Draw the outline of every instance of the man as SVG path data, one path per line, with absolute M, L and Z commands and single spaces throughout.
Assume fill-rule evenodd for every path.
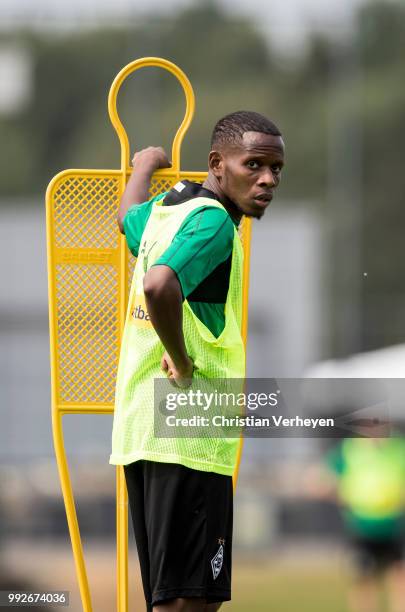
M 120 357 L 113 431 L 113 447 L 110 462 L 124 467 L 147 607 L 155 612 L 213 612 L 230 598 L 232 523 L 232 475 L 235 467 L 238 439 L 156 438 L 153 429 L 153 379 L 165 375 L 178 387 L 188 386 L 190 379 L 242 379 L 245 372 L 244 348 L 241 333 L 242 285 L 242 250 L 237 227 L 243 215 L 261 219 L 279 183 L 284 160 L 284 144 L 279 130 L 271 121 L 254 112 L 239 111 L 220 119 L 213 130 L 208 176 L 203 185 L 182 181 L 169 191 L 146 202 L 154 170 L 171 166 L 161 147 L 149 147 L 134 156 L 132 174 L 120 203 L 118 222 L 121 232 L 125 233 L 130 250 L 137 257 Z

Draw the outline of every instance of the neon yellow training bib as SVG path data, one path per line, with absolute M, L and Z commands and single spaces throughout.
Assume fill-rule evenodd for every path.
M 346 468 L 340 479 L 339 488 L 340 497 L 352 513 L 359 517 L 371 519 L 383 519 L 397 516 L 403 513 L 405 502 L 405 444 L 401 438 L 380 439 L 376 445 L 371 439 L 346 439 L 343 443 L 343 456 Z
M 142 237 L 130 293 L 121 350 L 117 381 L 110 464 L 124 465 L 141 460 L 181 464 L 194 469 L 232 475 L 234 471 L 239 440 L 235 438 L 204 437 L 200 438 L 159 438 L 154 436 L 154 378 L 166 378 L 160 364 L 165 349 L 154 329 L 147 311 L 143 289 L 143 279 L 146 272 L 170 245 L 176 233 L 188 215 L 194 210 L 208 206 L 224 208 L 219 202 L 201 197 L 174 206 L 161 206 L 154 204 Z M 243 379 L 245 375 L 245 351 L 241 334 L 243 249 L 235 227 L 229 288 L 225 308 L 225 327 L 218 338 L 197 318 L 187 301 L 183 301 L 183 330 L 187 351 L 197 367 L 193 378 L 210 379 Z

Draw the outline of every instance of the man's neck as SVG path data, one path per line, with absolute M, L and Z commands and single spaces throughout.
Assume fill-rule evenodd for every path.
M 207 178 L 202 185 L 204 188 L 208 189 L 213 192 L 232 218 L 238 223 L 239 223 L 243 215 L 237 207 L 234 202 L 229 199 L 223 192 L 219 183 L 215 176 L 209 171 Z

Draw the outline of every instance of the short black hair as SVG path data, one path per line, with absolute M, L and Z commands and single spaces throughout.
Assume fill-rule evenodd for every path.
M 236 111 L 221 118 L 216 124 L 213 131 L 211 139 L 211 147 L 229 145 L 236 145 L 241 143 L 244 133 L 250 131 L 258 132 L 275 136 L 282 136 L 281 132 L 273 122 L 264 116 L 256 112 L 250 111 Z

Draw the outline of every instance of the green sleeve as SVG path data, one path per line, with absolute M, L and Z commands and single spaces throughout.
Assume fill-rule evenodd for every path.
M 152 205 L 158 200 L 165 196 L 167 192 L 156 196 L 150 200 L 142 204 L 134 204 L 128 209 L 123 220 L 124 231 L 128 247 L 132 254 L 136 257 L 138 256 L 139 247 L 142 235 L 152 210 Z
M 232 254 L 234 235 L 234 224 L 226 211 L 217 207 L 204 207 L 189 214 L 177 232 L 171 244 L 154 265 L 166 265 L 173 269 L 177 276 L 181 286 L 183 295 L 186 298 L 218 265 L 226 260 Z

